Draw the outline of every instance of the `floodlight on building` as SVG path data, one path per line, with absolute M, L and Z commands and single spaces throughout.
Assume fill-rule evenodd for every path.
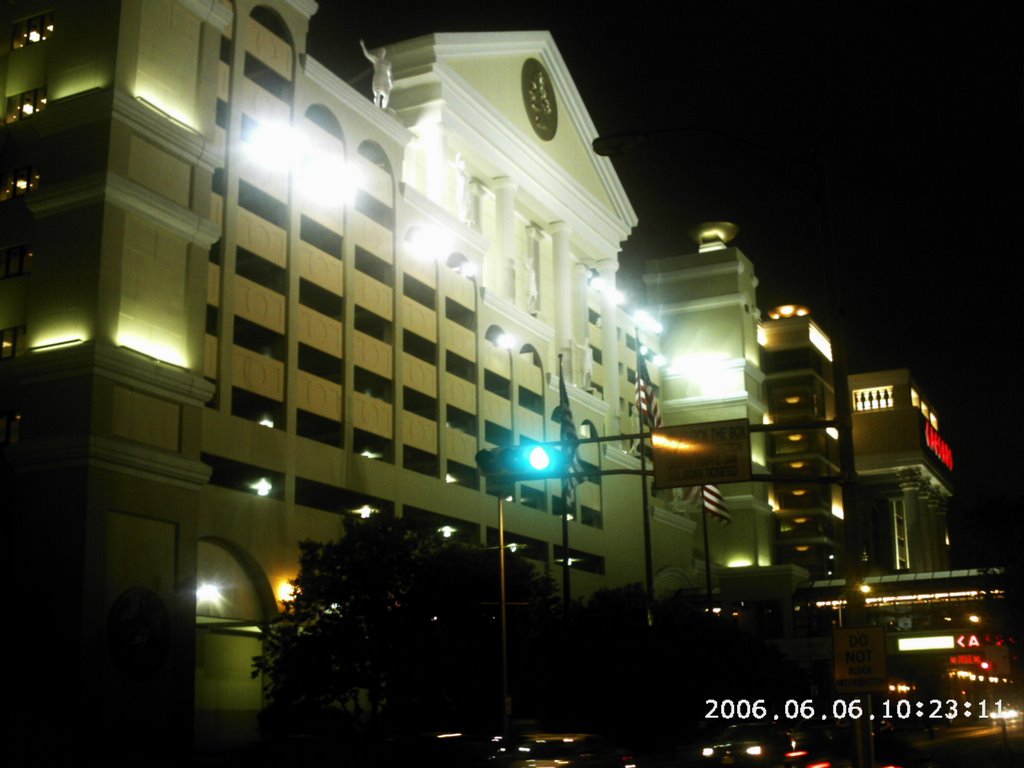
M 251 488 L 253 488 L 259 496 L 268 496 L 273 487 L 270 481 L 266 478 L 260 478 L 257 482 L 251 485 Z
M 163 342 L 147 333 L 136 334 L 129 330 L 119 330 L 116 340 L 117 346 L 132 350 L 152 359 L 164 363 L 168 363 L 177 367 L 186 368 L 187 364 L 185 357 L 177 347 Z
M 495 340 L 495 346 L 502 349 L 511 350 L 514 348 L 516 342 L 515 337 L 507 333 L 500 333 Z
M 354 205 L 358 190 L 362 185 L 362 175 L 357 167 L 336 156 L 306 148 L 306 152 L 294 160 L 295 164 L 296 186 L 304 198 L 318 204 L 335 207 Z
M 247 158 L 255 164 L 269 170 L 287 172 L 300 167 L 309 140 L 287 123 L 246 121 L 242 129 L 242 148 Z
M 257 423 L 261 426 L 272 428 L 274 427 L 274 420 L 268 417 L 264 417 Z
M 406 240 L 412 252 L 417 258 L 438 261 L 444 261 L 453 248 L 452 239 L 440 229 L 432 226 L 412 226 L 406 236 Z
M 769 318 L 776 320 L 781 319 L 786 319 L 794 317 L 804 317 L 810 315 L 810 310 L 806 307 L 793 304 L 785 304 L 774 308 L 768 311 Z
M 82 343 L 83 339 L 78 336 L 73 337 L 56 337 L 44 339 L 38 344 L 31 347 L 31 351 L 43 351 L 66 346 Z
M 857 589 L 864 594 L 869 594 L 872 590 L 871 586 L 867 584 L 861 584 Z
M 640 329 L 656 334 L 660 334 L 663 330 L 663 325 L 659 322 L 645 310 L 640 309 L 635 311 L 632 318 L 634 322 Z
M 196 594 L 197 603 L 204 603 L 206 604 L 219 602 L 222 597 L 220 589 L 217 585 L 210 583 L 202 583 L 197 587 Z
M 377 509 L 367 504 L 361 506 L 352 510 L 356 514 L 357 514 L 363 519 L 368 519 L 372 515 L 378 512 Z
M 474 277 L 478 272 L 476 264 L 474 262 L 467 260 L 460 266 L 458 270 L 464 277 L 469 278 Z
M 979 616 L 973 614 L 968 617 L 968 618 L 970 622 L 975 623 L 979 623 L 981 620 Z
M 667 360 L 664 355 L 660 354 L 656 354 L 652 360 L 653 364 L 659 367 L 666 366 Z
M 725 249 L 730 241 L 734 239 L 740 230 L 733 222 L 715 221 L 713 222 L 704 222 L 692 228 L 688 233 L 693 240 L 698 244 L 698 251 L 702 253 Z
M 810 323 L 808 329 L 809 341 L 828 361 L 833 362 L 833 356 L 831 342 L 819 328 L 814 323 Z
M 149 93 L 136 95 L 136 101 L 194 135 L 201 135 L 198 131 L 185 116 L 165 103 L 161 97 L 155 94 Z
M 438 531 L 444 539 L 450 539 L 457 529 L 449 525 L 446 525 L 439 528 Z
M 445 483 L 450 484 L 457 483 L 458 481 L 456 477 L 449 473 L 446 473 L 445 478 Z
M 834 427 L 827 427 L 825 431 L 828 436 L 837 441 L 839 436 L 838 429 Z
M 732 560 L 727 563 L 727 567 L 732 568 L 736 568 L 749 567 L 753 565 L 752 561 L 748 559 L 740 558 Z
M 294 600 L 295 596 L 295 587 L 289 580 L 285 579 L 278 582 L 276 593 L 277 600 L 282 603 Z

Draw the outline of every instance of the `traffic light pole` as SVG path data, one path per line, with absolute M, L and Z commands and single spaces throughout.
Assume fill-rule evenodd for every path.
M 639 441 L 640 461 L 641 465 L 640 474 L 642 493 L 642 505 L 645 569 L 646 591 L 645 590 L 646 616 L 648 626 L 653 626 L 654 581 L 653 576 L 653 563 L 651 529 L 649 509 L 649 497 L 647 479 L 646 452 L 644 442 L 644 414 L 641 412 L 639 422 L 640 426 Z
M 501 644 L 501 732 L 503 736 L 508 736 L 508 729 L 511 706 L 508 685 L 508 650 L 507 627 L 507 600 L 504 532 L 504 499 L 499 496 L 498 503 L 499 571 L 500 577 L 500 622 Z

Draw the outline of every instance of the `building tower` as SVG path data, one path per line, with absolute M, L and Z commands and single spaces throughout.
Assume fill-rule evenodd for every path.
M 804 567 L 814 579 L 841 578 L 844 547 L 842 505 L 838 487 L 816 479 L 839 475 L 838 446 L 834 429 L 826 429 L 824 422 L 835 418 L 831 343 L 805 307 L 786 305 L 771 310 L 761 329 L 763 346 L 762 363 L 765 374 L 765 392 L 770 423 L 779 427 L 793 424 L 793 430 L 772 431 L 767 440 L 768 465 L 773 475 L 792 476 L 791 481 L 773 483 L 771 493 L 776 522 L 776 561 Z

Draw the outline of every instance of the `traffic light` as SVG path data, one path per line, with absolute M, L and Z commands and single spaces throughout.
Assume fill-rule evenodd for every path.
M 537 478 L 561 477 L 567 470 L 566 462 L 560 449 L 544 445 L 528 443 L 528 444 L 479 451 L 476 455 L 476 463 L 484 476 L 527 480 Z

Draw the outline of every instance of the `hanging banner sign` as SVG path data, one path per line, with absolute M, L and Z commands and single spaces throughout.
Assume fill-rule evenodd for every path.
M 669 488 L 748 481 L 751 476 L 751 464 L 749 424 L 743 419 L 688 425 L 678 425 L 659 428 L 652 433 L 655 488 Z

